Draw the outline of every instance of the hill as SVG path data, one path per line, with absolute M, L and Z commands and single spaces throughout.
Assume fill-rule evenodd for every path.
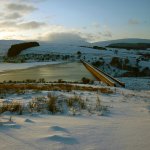
M 11 48 L 9 48 L 7 55 L 9 57 L 14 57 L 20 54 L 22 51 L 27 49 L 33 47 L 39 46 L 39 43 L 35 42 L 26 42 L 28 43 L 23 43 L 12 45 Z
M 114 44 L 111 44 L 106 47 L 113 48 L 118 48 L 130 50 L 130 49 L 143 50 L 147 50 L 145 49 L 150 48 L 150 43 L 118 43 Z
M 122 43 L 150 43 L 150 39 L 144 39 L 132 38 L 128 38 L 126 39 L 119 39 L 115 40 L 103 41 L 92 43 L 90 44 L 92 45 L 103 46 L 107 46 L 111 44 Z
M 8 50 L 11 46 L 11 45 L 16 44 L 22 43 L 25 41 L 17 40 L 0 40 L 0 55 L 6 55 Z

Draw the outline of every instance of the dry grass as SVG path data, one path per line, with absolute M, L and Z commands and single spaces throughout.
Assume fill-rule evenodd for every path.
M 48 102 L 47 100 L 48 110 L 53 114 L 54 114 L 58 112 L 59 112 L 59 110 L 57 106 L 57 97 L 53 95 L 50 93 L 48 93 Z
M 77 107 L 81 109 L 85 109 L 86 107 L 86 105 L 83 99 L 79 96 L 74 96 L 69 98 L 68 98 L 66 102 L 67 102 L 67 106 L 70 107 Z
M 111 94 L 114 92 L 109 88 L 103 87 L 97 87 L 85 86 L 69 84 L 64 83 L 63 85 L 63 83 L 57 84 L 10 84 L 2 83 L 4 84 L 0 84 L 0 93 L 13 93 L 11 92 L 17 93 L 19 91 L 20 94 L 20 91 L 31 90 L 35 90 L 40 91 L 44 90 L 49 91 L 53 91 L 55 90 L 60 91 L 64 90 L 62 91 L 70 91 L 74 90 L 87 91 L 98 91 L 102 93 Z
M 44 110 L 46 110 L 47 106 L 46 102 L 47 104 L 47 99 L 45 97 L 41 96 L 42 97 L 34 97 L 36 98 L 32 99 L 32 101 L 30 101 L 28 105 L 29 111 L 30 112 L 40 112 Z
M 19 113 L 17 114 L 22 115 L 23 110 L 23 106 L 21 102 L 14 101 L 7 103 L 5 102 L 1 104 L 0 109 L 0 113 L 2 113 L 8 111 L 15 113 Z
M 95 111 L 102 112 L 103 113 L 108 111 L 108 106 L 106 106 L 102 105 L 102 103 L 99 97 L 97 97 L 95 109 L 97 110 Z
M 76 96 L 75 94 L 75 96 L 68 98 L 66 101 L 67 106 L 72 114 L 73 115 L 75 116 L 76 114 L 81 112 L 82 109 L 86 109 L 86 104 L 84 100 L 79 96 Z
M 63 95 L 56 96 L 50 93 L 49 92 L 47 96 L 42 96 L 33 98 L 32 101 L 29 102 L 28 105 L 24 105 L 26 104 L 20 101 L 14 101 L 14 100 L 11 102 L 1 102 L 0 109 L 0 114 L 5 112 L 8 111 L 9 111 L 16 114 L 16 113 L 21 115 L 23 113 L 31 113 L 35 112 L 46 113 L 50 112 L 51 114 L 62 113 L 74 115 L 82 114 L 83 111 L 87 111 L 91 114 L 95 114 L 98 113 L 102 115 L 106 112 L 108 112 L 108 106 L 103 105 L 101 100 L 98 96 L 96 102 L 93 106 L 93 101 L 91 101 L 92 103 L 86 99 L 83 98 L 77 95 L 74 95 L 68 98 L 67 96 L 63 97 L 61 96 Z

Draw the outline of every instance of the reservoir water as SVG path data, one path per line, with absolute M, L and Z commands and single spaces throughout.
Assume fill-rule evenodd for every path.
M 82 77 L 90 78 L 91 79 L 95 79 L 83 65 L 82 63 L 78 62 L 71 62 L 73 63 L 69 63 L 59 64 L 51 65 L 39 66 L 31 68 L 18 70 L 9 71 L 0 73 L 0 82 L 12 80 L 13 81 L 22 81 L 28 79 L 34 79 L 38 80 L 39 78 L 43 78 L 47 81 L 58 81 L 58 79 L 61 79 L 67 81 L 81 81 Z

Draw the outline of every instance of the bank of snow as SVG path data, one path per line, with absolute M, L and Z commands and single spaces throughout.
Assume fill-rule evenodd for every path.
M 75 94 L 80 96 L 85 99 L 87 98 L 89 103 L 90 101 L 92 107 L 99 96 L 103 104 L 108 104 L 110 112 L 106 115 L 100 117 L 98 114 L 94 114 L 82 112 L 82 114 L 76 116 L 66 115 L 56 115 L 40 114 L 38 113 L 30 115 L 28 114 L 21 116 L 12 116 L 13 122 L 8 122 L 9 114 L 3 114 L 1 120 L 4 124 L 0 126 L 0 149 L 11 150 L 15 149 L 34 150 L 40 150 L 42 149 L 47 150 L 51 149 L 52 150 L 118 150 L 149 150 L 150 145 L 149 141 L 150 137 L 150 91 L 135 91 L 117 88 L 116 91 L 114 88 L 112 89 L 116 92 L 112 94 L 104 94 L 95 92 L 81 91 L 77 91 L 67 92 L 55 91 L 51 93 L 61 96 L 70 96 Z M 25 99 L 20 95 L 13 98 L 17 98 L 18 97 L 23 98 L 25 102 L 29 99 L 27 98 Z M 47 93 L 46 91 L 38 94 L 43 96 Z M 31 94 L 31 99 L 35 95 Z

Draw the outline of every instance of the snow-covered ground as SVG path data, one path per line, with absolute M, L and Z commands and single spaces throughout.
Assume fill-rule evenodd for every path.
M 99 50 L 97 50 L 90 48 L 86 48 L 75 45 L 63 44 L 58 44 L 52 43 L 48 44 L 44 43 L 45 44 L 41 43 L 40 46 L 31 48 L 28 49 L 23 51 L 21 54 L 21 55 L 33 53 L 38 54 L 56 53 L 75 54 L 79 51 L 81 51 L 83 53 L 87 53 L 92 54 L 97 53 L 95 54 L 99 53 Z
M 120 81 L 124 82 L 127 89 L 136 90 L 150 90 L 150 77 L 122 77 L 118 78 Z
M 140 61 L 139 65 L 143 67 L 146 67 L 150 68 L 150 61 Z
M 33 67 L 45 65 L 51 64 L 55 64 L 64 63 L 61 61 L 62 62 L 58 61 L 53 61 L 51 62 L 39 62 L 25 63 L 0 63 L 0 72 L 3 72 L 13 70 L 21 69 L 25 69 Z
M 16 150 L 20 149 L 27 150 L 50 150 L 48 149 L 55 150 L 149 150 L 150 145 L 149 141 L 150 137 L 150 91 L 135 91 L 117 88 L 116 90 L 113 88 L 111 89 L 116 92 L 112 94 L 105 94 L 85 91 L 59 92 L 51 92 L 61 97 L 66 96 L 70 96 L 75 94 L 80 96 L 84 99 L 87 99 L 91 106 L 95 104 L 97 97 L 99 97 L 102 103 L 109 106 L 109 112 L 101 116 L 96 113 L 92 114 L 84 111 L 78 115 L 74 116 L 70 115 L 62 115 L 64 114 L 55 115 L 35 113 L 31 114 L 15 115 L 12 118 L 12 122 L 8 121 L 10 115 L 8 112 L 3 114 L 0 121 L 4 123 L 0 125 L 0 149 L 11 150 Z M 18 97 L 16 94 L 15 98 L 19 97 L 23 99 L 26 104 L 28 99 L 20 95 Z M 39 95 L 37 94 L 29 93 L 25 96 L 30 96 L 31 98 Z M 43 96 L 48 93 L 44 91 L 38 94 Z

